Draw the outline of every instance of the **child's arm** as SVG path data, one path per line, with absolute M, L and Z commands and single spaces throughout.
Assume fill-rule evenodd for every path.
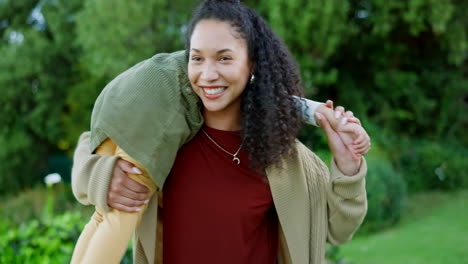
M 338 107 L 333 111 L 333 102 L 328 100 L 326 104 L 310 100 L 309 99 L 296 97 L 305 122 L 319 127 L 316 117 L 316 113 L 320 113 L 326 118 L 333 129 L 338 132 L 344 143 L 350 151 L 352 151 L 356 156 L 365 155 L 368 151 L 370 147 L 370 139 L 364 129 L 360 125 L 360 121 L 352 115 L 349 111 L 345 113 L 343 107 Z M 337 112 L 340 116 L 334 116 Z
M 329 100 L 325 103 L 323 103 L 304 98 L 295 97 L 304 120 L 307 123 L 315 126 L 319 126 L 315 114 L 316 112 L 320 113 L 327 118 L 329 122 L 334 129 L 339 125 L 338 118 L 344 115 L 344 110 L 342 107 L 336 107 L 343 109 L 343 111 L 339 117 L 335 117 L 335 112 L 337 112 L 333 110 L 333 102 Z M 352 116 L 347 117 L 347 121 L 354 123 L 360 124 L 359 120 Z

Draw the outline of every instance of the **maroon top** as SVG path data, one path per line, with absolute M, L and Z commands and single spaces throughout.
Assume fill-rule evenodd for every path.
M 201 130 L 194 138 L 180 149 L 170 175 L 166 181 L 163 191 L 163 256 L 164 264 L 211 263 L 236 264 L 248 263 L 263 264 L 271 264 L 276 263 L 278 248 L 278 220 L 270 189 L 264 176 L 250 170 L 248 166 L 248 154 L 241 151 L 238 156 L 241 161 L 240 165 L 232 161 L 233 157 L 219 149 Z M 203 129 L 222 147 L 230 153 L 235 153 L 241 144 L 240 133 L 217 130 L 204 126 Z

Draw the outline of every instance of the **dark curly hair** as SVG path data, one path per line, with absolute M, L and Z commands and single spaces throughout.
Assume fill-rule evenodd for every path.
M 242 148 L 249 153 L 251 167 L 256 170 L 261 171 L 272 165 L 278 165 L 282 155 L 293 154 L 292 146 L 299 131 L 302 123 L 302 117 L 296 106 L 296 100 L 291 96 L 302 96 L 303 90 L 297 65 L 284 44 L 261 17 L 258 13 L 237 1 L 206 0 L 197 7 L 188 26 L 185 41 L 188 55 L 190 48 L 190 39 L 194 29 L 198 22 L 209 19 L 230 23 L 247 43 L 249 59 L 253 62 L 253 73 L 255 78 L 252 84 L 248 84 L 243 93 L 241 107 L 242 129 Z

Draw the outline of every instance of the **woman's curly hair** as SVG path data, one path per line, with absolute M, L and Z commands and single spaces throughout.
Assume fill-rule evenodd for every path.
M 297 65 L 284 44 L 261 17 L 258 13 L 237 1 L 219 0 L 206 0 L 195 9 L 188 27 L 185 40 L 187 53 L 190 49 L 190 39 L 196 25 L 202 20 L 211 19 L 230 23 L 247 43 L 249 57 L 253 64 L 254 82 L 248 84 L 243 93 L 241 109 L 242 127 L 242 148 L 249 153 L 249 157 L 252 168 L 261 171 L 272 165 L 279 165 L 280 158 L 284 155 L 293 154 L 293 144 L 302 124 L 302 117 L 297 108 L 297 103 L 293 96 L 302 96 L 303 90 Z

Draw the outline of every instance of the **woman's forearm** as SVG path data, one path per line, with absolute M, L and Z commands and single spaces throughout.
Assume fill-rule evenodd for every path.
M 73 159 L 72 178 L 72 191 L 78 201 L 83 204 L 88 205 L 95 205 L 105 211 L 110 209 L 107 204 L 107 194 L 112 173 L 115 164 L 119 157 L 115 156 L 102 156 L 90 153 L 89 144 L 90 132 L 86 132 L 81 135 L 76 148 Z

